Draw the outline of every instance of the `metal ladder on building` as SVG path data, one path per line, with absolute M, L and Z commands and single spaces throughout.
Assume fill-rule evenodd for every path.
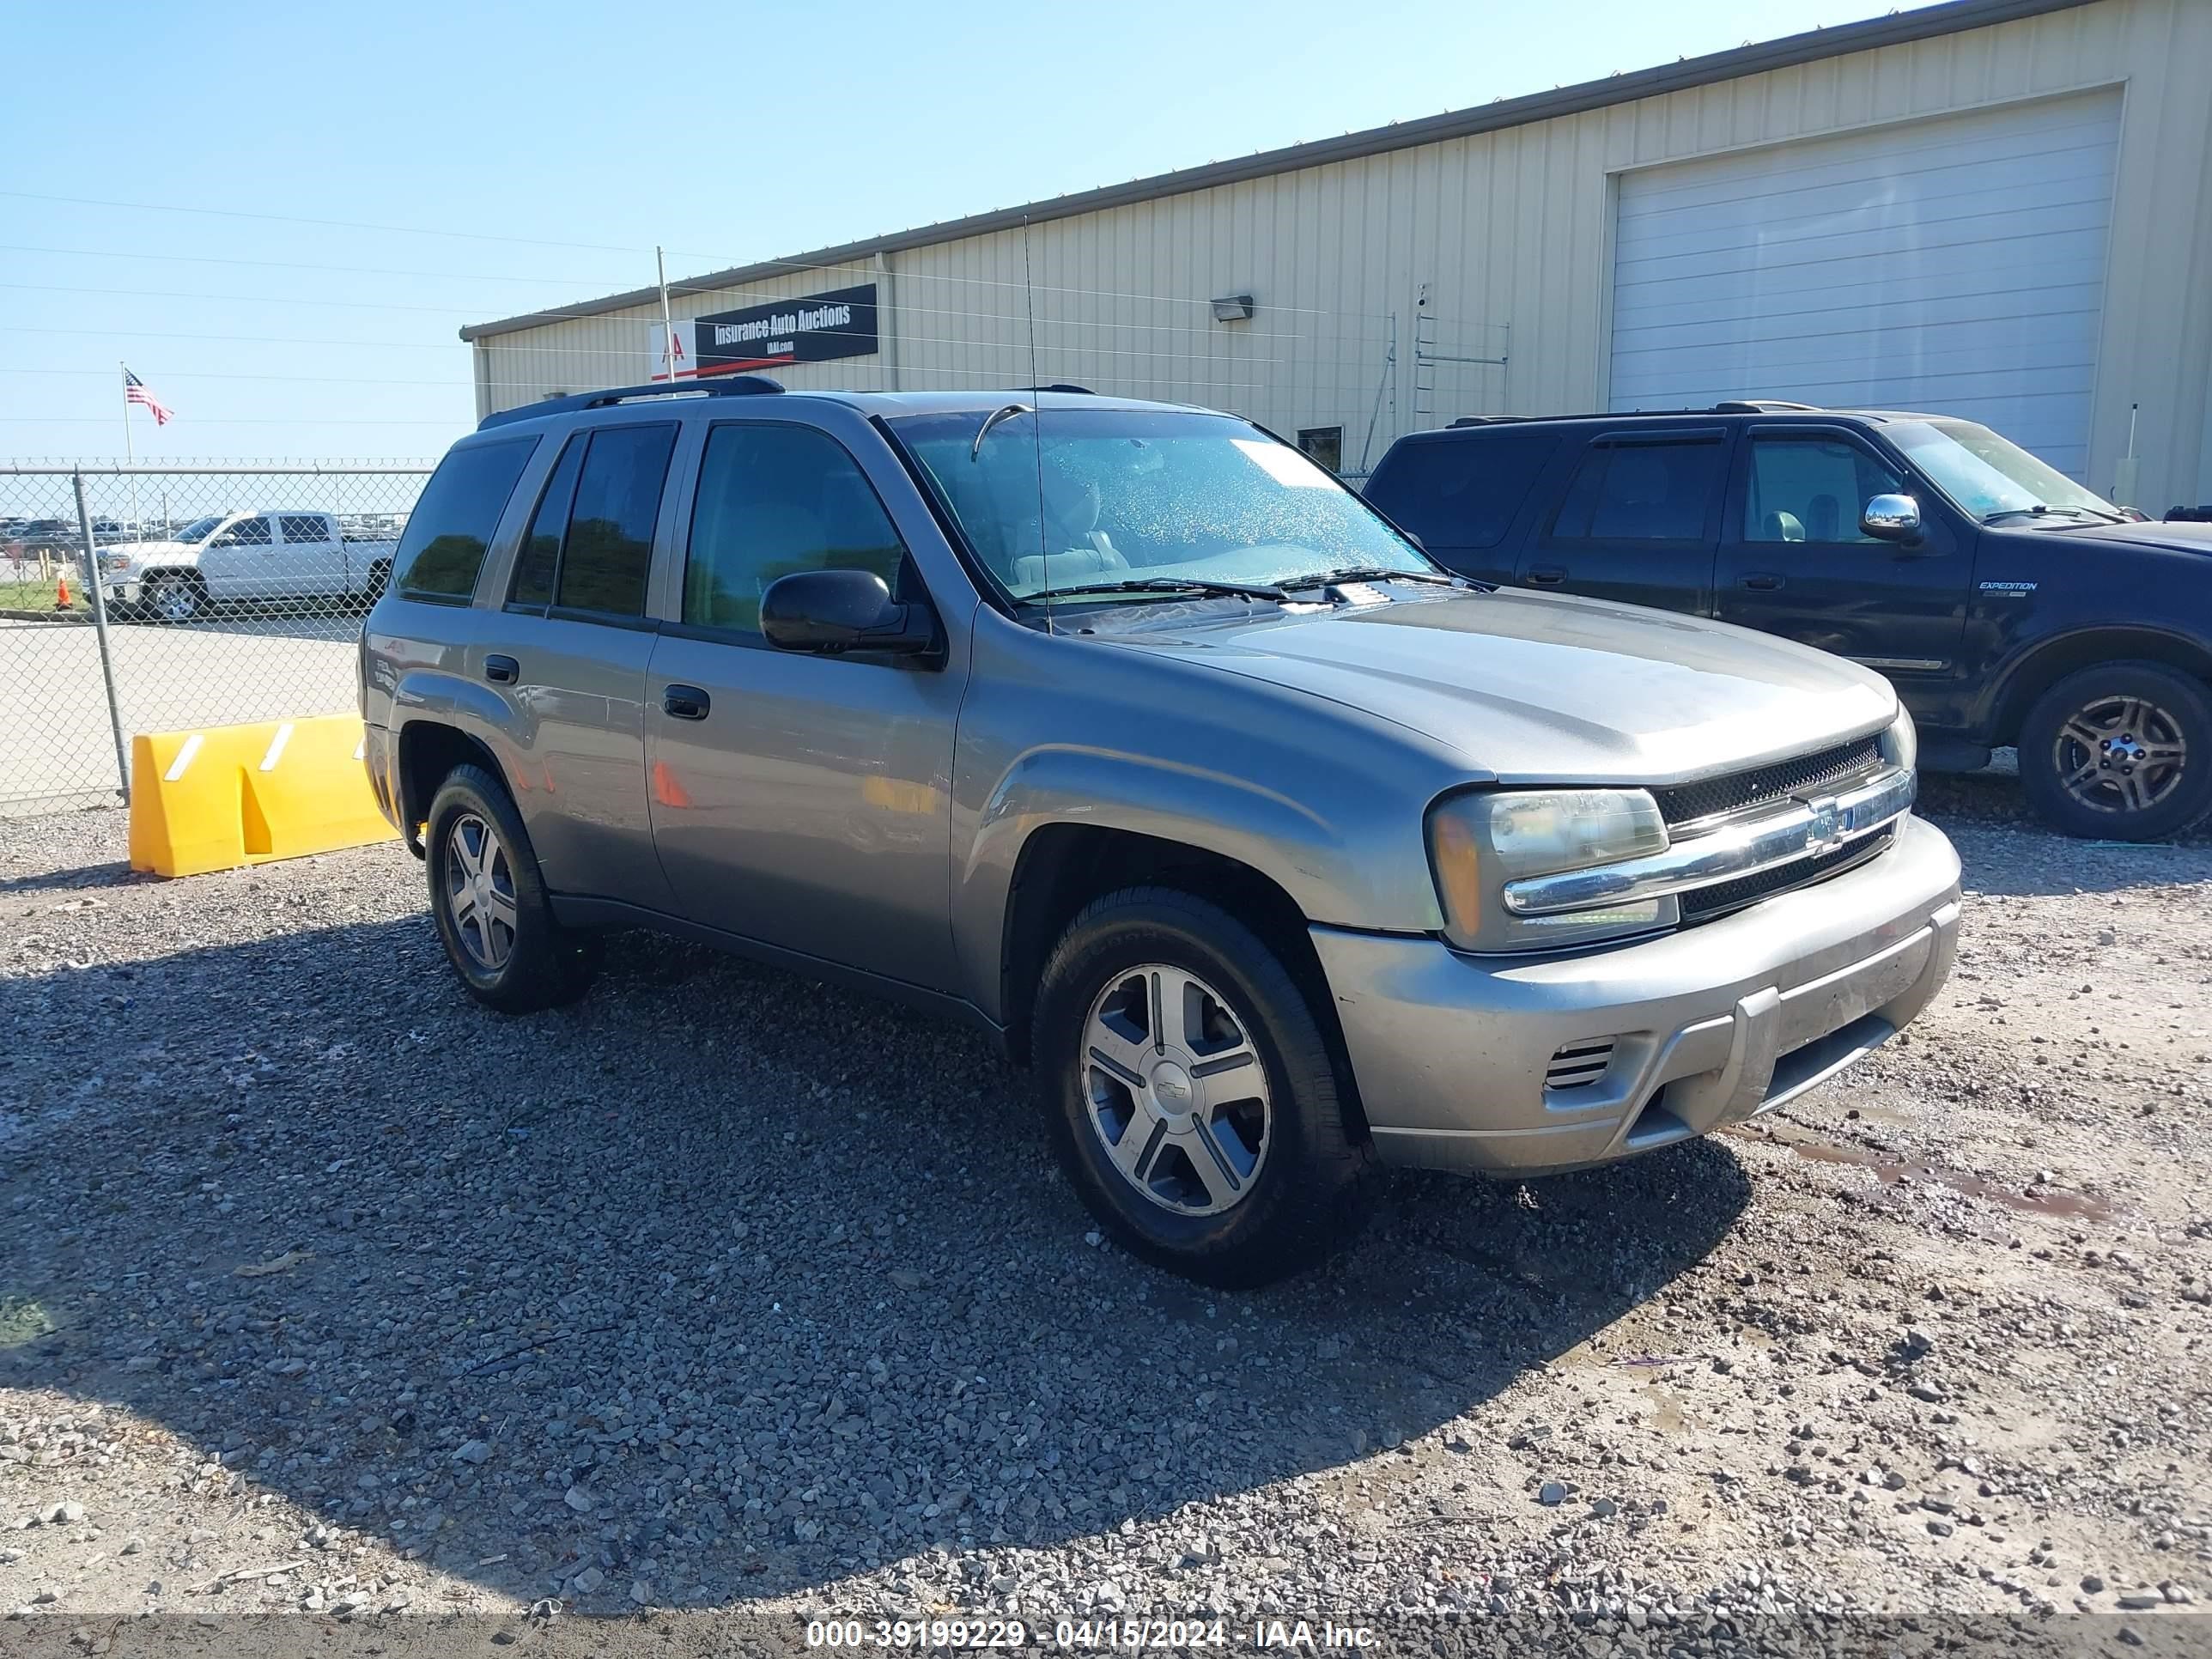
M 1437 319 L 1430 301 L 1429 284 L 1423 283 L 1419 288 L 1413 345 L 1413 414 L 1417 428 L 1437 416 L 1437 368 L 1438 364 L 1506 366 L 1510 352 L 1491 356 L 1440 351 L 1437 331 Z M 1510 325 L 1495 325 L 1502 331 L 1510 329 Z

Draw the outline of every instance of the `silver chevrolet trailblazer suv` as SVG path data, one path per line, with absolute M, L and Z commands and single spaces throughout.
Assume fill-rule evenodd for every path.
M 1841 659 L 1746 629 L 1589 599 L 1492 589 L 1452 576 L 1333 477 L 1264 431 L 1228 415 L 1052 389 L 957 394 L 799 392 L 738 378 L 565 398 L 492 416 L 447 454 L 410 520 L 361 645 L 367 769 L 385 811 L 425 860 L 434 923 L 462 981 L 491 1007 L 523 1013 L 580 995 L 603 929 L 652 927 L 981 1025 L 1030 1066 L 1066 1174 L 1112 1236 L 1144 1257 L 1212 1283 L 1249 1285 L 1310 1262 L 1347 1229 L 1373 1162 L 1516 1176 L 1620 1159 L 1749 1118 L 1835 1073 L 1915 1017 L 1949 972 L 1960 914 L 1958 860 L 1942 835 L 1913 817 L 1915 734 L 1884 679 Z

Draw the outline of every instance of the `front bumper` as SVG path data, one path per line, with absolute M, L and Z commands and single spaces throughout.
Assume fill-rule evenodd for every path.
M 1889 849 L 1849 872 L 1659 939 L 1552 955 L 1486 958 L 1461 955 L 1434 939 L 1312 928 L 1379 1155 L 1399 1164 L 1524 1175 L 1605 1163 L 1746 1120 L 1834 1075 L 1915 1018 L 1945 981 L 1954 961 L 1960 912 L 1960 862 L 1940 830 L 1908 816 Z M 1560 1051 L 1609 1041 L 1612 1053 L 1594 1080 L 1547 1088 L 1547 1071 Z

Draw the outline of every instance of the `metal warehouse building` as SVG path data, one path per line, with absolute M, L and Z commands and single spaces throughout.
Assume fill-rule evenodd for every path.
M 1056 382 L 1236 409 L 1357 475 L 1399 434 L 1471 414 L 1691 406 L 1747 397 L 1933 410 L 1981 418 L 2094 486 L 2154 511 L 2212 495 L 2212 0 L 1956 0 L 1951 3 L 672 283 L 678 375 L 764 369 L 795 387 L 918 389 Z M 651 289 L 471 327 L 479 412 L 664 373 L 658 291 Z

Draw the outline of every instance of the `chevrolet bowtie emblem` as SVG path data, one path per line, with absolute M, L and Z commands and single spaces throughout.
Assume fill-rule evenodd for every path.
M 1848 826 L 1835 797 L 1828 797 L 1806 802 L 1813 818 L 1807 830 L 1807 848 L 1809 852 L 1820 853 L 1831 850 L 1841 843 Z

